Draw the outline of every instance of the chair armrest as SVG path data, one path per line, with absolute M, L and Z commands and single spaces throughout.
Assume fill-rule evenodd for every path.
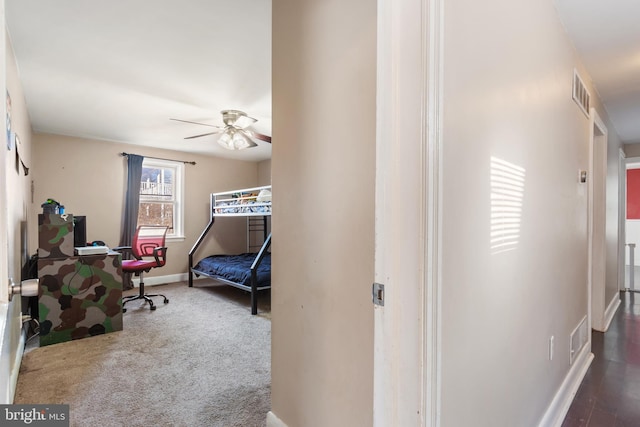
M 157 264 L 164 264 L 166 261 L 166 257 L 167 247 L 157 247 L 153 249 L 153 255 Z M 160 258 L 161 256 L 162 260 Z
M 130 246 L 121 246 L 117 247 L 111 248 L 112 251 L 121 252 L 119 253 L 126 254 L 130 254 L 132 257 L 137 259 L 133 254 L 132 247 Z
M 120 252 L 131 251 L 132 249 L 132 247 L 130 246 L 121 246 L 117 247 L 111 248 L 111 250 Z

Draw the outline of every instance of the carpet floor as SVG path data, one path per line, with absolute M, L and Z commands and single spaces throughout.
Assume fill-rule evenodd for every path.
M 258 427 L 266 425 L 266 415 L 270 408 L 270 307 L 268 294 L 261 294 L 258 316 L 250 315 L 249 294 L 227 285 L 213 285 L 207 280 L 203 280 L 191 289 L 184 283 L 147 287 L 147 293 L 164 293 L 170 301 L 166 306 L 160 298 L 154 298 L 158 309 L 152 312 L 138 300 L 128 304 L 124 319 L 124 330 L 74 341 L 39 347 L 35 337 L 25 352 L 20 370 L 14 404 L 70 404 L 71 426 L 169 426 Z M 125 295 L 137 294 L 135 290 L 126 291 Z

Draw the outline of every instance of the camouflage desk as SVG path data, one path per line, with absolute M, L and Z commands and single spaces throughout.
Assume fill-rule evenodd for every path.
M 38 260 L 40 341 L 41 346 L 122 330 L 123 326 L 122 313 L 122 280 L 121 255 L 117 253 L 77 256 L 54 258 L 42 258 Z

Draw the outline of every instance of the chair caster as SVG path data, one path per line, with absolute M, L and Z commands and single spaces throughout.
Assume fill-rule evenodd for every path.
M 126 307 L 125 309 L 124 307 L 122 310 L 123 313 L 126 313 L 127 311 Z
M 155 305 L 151 305 L 150 308 L 150 310 L 156 310 L 156 306 Z
M 169 303 L 169 299 L 165 298 L 164 300 L 164 304 L 165 304 Z

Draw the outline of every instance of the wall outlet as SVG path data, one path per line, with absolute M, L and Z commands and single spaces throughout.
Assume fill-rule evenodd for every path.
M 549 339 L 549 344 L 548 351 L 549 349 L 548 356 L 550 361 L 553 360 L 554 348 L 554 336 L 551 336 Z

